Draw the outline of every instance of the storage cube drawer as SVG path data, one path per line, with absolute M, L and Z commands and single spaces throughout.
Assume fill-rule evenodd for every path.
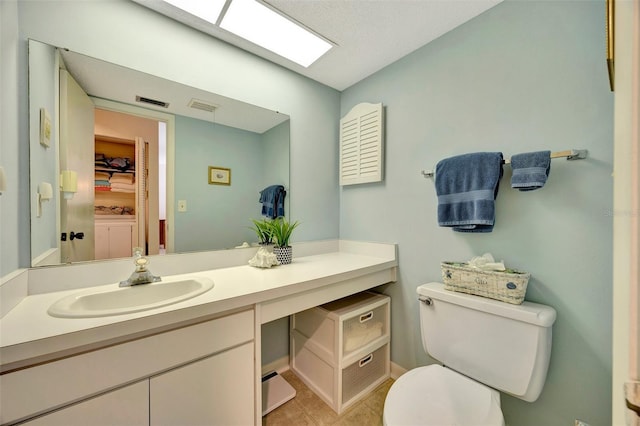
M 389 297 L 371 292 L 363 292 L 292 315 L 291 328 L 311 340 L 316 347 L 315 351 L 326 359 L 330 358 L 336 360 L 338 356 L 347 357 L 364 348 L 373 342 L 380 343 L 381 338 L 389 335 Z
M 386 313 L 389 304 L 385 304 L 358 315 L 352 317 L 345 320 L 343 324 L 343 355 L 345 356 L 365 346 L 369 343 L 387 334 L 388 322 Z
M 389 343 L 390 297 L 370 292 L 363 292 L 292 315 L 291 323 L 291 368 L 309 387 L 338 413 L 354 403 L 389 377 L 390 370 L 389 351 Z
M 385 344 L 373 351 L 364 355 L 351 364 L 343 368 L 332 365 L 315 353 L 309 345 L 310 340 L 294 331 L 291 335 L 292 349 L 291 368 L 302 381 L 339 414 L 359 400 L 388 378 L 390 373 L 389 354 L 389 343 Z
M 366 355 L 357 361 L 342 370 L 342 404 L 346 404 L 357 396 L 362 392 L 368 389 L 372 383 L 378 383 L 379 378 L 387 378 L 387 368 L 389 365 L 389 357 L 388 344 L 385 345 L 374 351 Z

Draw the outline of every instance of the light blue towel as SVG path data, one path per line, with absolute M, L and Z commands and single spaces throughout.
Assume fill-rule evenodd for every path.
M 538 189 L 544 186 L 549 175 L 551 159 L 550 157 L 551 151 L 542 151 L 518 154 L 511 157 L 511 165 L 513 173 L 511 180 L 511 186 L 522 191 L 528 191 Z
M 502 173 L 503 156 L 501 152 L 483 152 L 457 156 L 442 160 L 436 165 L 435 178 L 435 184 L 438 197 L 438 222 L 440 226 L 450 227 L 459 232 L 491 232 L 495 222 L 495 202 Z
M 262 205 L 261 214 L 271 218 L 276 218 L 285 215 L 284 208 L 284 201 L 286 196 L 286 192 L 283 185 L 272 185 L 267 187 L 260 192 L 260 197 L 259 201 Z

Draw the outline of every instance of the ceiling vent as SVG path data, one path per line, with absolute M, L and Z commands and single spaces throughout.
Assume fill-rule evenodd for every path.
M 136 101 L 138 102 L 150 104 L 155 106 L 159 106 L 164 108 L 168 108 L 169 104 L 169 103 L 149 98 L 141 96 L 136 96 Z
M 195 99 L 191 99 L 188 105 L 191 108 L 200 110 L 208 112 L 212 112 L 216 110 L 219 106 L 205 101 Z

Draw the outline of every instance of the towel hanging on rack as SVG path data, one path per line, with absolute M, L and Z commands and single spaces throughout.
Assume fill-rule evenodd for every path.
M 547 150 L 545 151 L 532 152 L 519 154 L 512 156 L 511 161 L 512 172 L 511 183 L 512 188 L 522 191 L 529 191 L 538 189 L 544 186 L 549 175 L 551 159 L 551 152 Z
M 435 184 L 438 198 L 438 225 L 445 227 L 450 227 L 459 232 L 492 232 L 495 220 L 495 200 L 503 170 L 502 169 L 503 157 L 501 152 L 481 152 L 461 155 L 442 160 L 437 164 Z
M 285 187 L 281 185 L 271 185 L 260 191 L 260 197 L 259 201 L 262 205 L 261 214 L 273 219 L 285 215 L 284 206 L 284 202 L 286 195 Z

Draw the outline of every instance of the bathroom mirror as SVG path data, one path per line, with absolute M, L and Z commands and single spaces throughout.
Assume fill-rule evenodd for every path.
M 39 42 L 29 40 L 29 94 L 31 241 L 32 266 L 36 266 L 130 256 L 132 246 L 143 246 L 149 254 L 227 249 L 256 241 L 255 233 L 250 229 L 251 219 L 261 217 L 260 191 L 271 184 L 289 187 L 289 116 L 283 114 Z M 65 196 L 60 190 L 61 176 L 76 176 Z M 208 175 L 211 168 L 224 171 L 218 180 Z M 47 183 L 54 189 L 47 200 L 42 193 Z M 286 194 L 285 210 L 289 216 L 290 194 Z

